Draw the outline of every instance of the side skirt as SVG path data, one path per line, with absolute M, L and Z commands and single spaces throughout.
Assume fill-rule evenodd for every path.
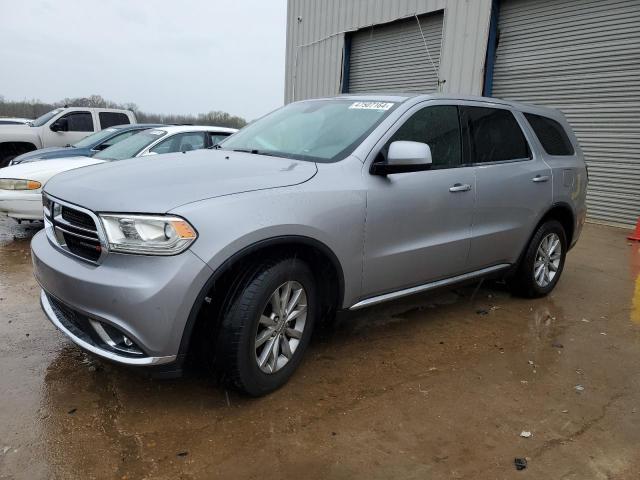
M 501 264 L 460 275 L 413 287 L 368 298 L 357 303 L 348 308 L 354 310 L 367 307 L 388 301 L 423 292 L 446 286 L 451 285 L 478 277 L 483 277 L 496 272 L 509 269 L 512 265 L 510 264 Z

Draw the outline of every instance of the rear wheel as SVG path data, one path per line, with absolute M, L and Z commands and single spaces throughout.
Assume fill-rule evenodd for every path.
M 298 258 L 265 261 L 249 275 L 230 301 L 224 312 L 217 343 L 219 366 L 223 372 L 226 382 L 236 389 L 253 396 L 264 395 L 282 386 L 298 367 L 309 342 L 317 314 L 317 291 L 314 277 L 309 267 Z
M 529 244 L 513 281 L 512 285 L 515 293 L 530 298 L 545 296 L 553 290 L 558 282 L 564 266 L 567 248 L 566 234 L 561 224 L 555 220 L 549 220 L 539 226 Z

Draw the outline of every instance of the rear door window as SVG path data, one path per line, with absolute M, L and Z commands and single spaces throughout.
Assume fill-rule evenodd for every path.
M 462 106 L 462 123 L 467 128 L 471 146 L 471 163 L 481 163 L 520 160 L 531 158 L 529 146 L 523 133 L 513 114 L 508 110 L 484 107 Z
M 528 113 L 523 114 L 534 131 L 546 153 L 550 155 L 569 156 L 574 155 L 574 149 L 564 129 L 560 123 L 550 118 Z
M 100 112 L 99 115 L 100 124 L 102 129 L 118 125 L 131 124 L 127 115 L 123 113 L 113 112 Z

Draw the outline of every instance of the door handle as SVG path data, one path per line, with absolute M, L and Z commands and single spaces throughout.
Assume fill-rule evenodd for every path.
M 531 180 L 534 182 L 539 183 L 548 181 L 550 178 L 549 176 L 545 176 L 537 175 Z
M 453 193 L 458 192 L 462 192 L 471 190 L 471 185 L 467 184 L 463 184 L 457 183 L 455 184 L 449 188 L 449 191 Z

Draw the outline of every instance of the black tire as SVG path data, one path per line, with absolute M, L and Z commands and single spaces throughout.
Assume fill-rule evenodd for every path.
M 528 298 L 536 298 L 545 296 L 553 290 L 558 282 L 562 273 L 564 267 L 567 250 L 567 242 L 565 230 L 561 224 L 555 220 L 548 220 L 539 226 L 528 245 L 515 274 L 510 283 L 514 294 Z M 554 233 L 559 238 L 561 249 L 559 261 L 555 274 L 548 284 L 543 286 L 536 281 L 535 274 L 535 266 L 538 249 L 545 238 Z
M 286 383 L 299 365 L 309 342 L 318 313 L 318 300 L 316 284 L 313 273 L 306 263 L 296 258 L 283 258 L 266 260 L 245 277 L 241 285 L 226 303 L 216 343 L 217 357 L 217 369 L 221 371 L 224 383 L 237 390 L 252 396 L 260 396 L 272 392 Z M 300 340 L 287 363 L 274 373 L 264 373 L 258 365 L 255 341 L 260 318 L 273 293 L 286 282 L 296 282 L 304 288 L 307 304 L 305 325 Z

